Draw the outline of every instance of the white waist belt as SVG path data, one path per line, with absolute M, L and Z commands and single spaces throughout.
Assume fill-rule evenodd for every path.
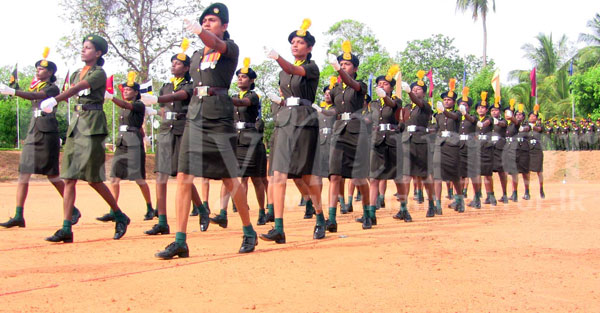
M 395 129 L 395 125 L 388 123 L 386 124 L 379 124 L 379 131 L 388 131 L 393 130 Z
M 481 140 L 487 140 L 488 138 L 488 136 L 486 135 L 478 135 L 478 139 Z
M 492 135 L 491 140 L 495 142 L 496 140 L 497 142 L 500 138 L 500 136 L 493 136 Z
M 321 133 L 326 135 L 331 133 L 332 131 L 332 129 L 330 128 L 323 128 L 319 131 L 321 131 Z
M 42 113 L 43 111 L 39 109 L 35 109 L 33 112 L 33 116 L 36 118 L 42 116 Z
M 460 140 L 467 140 L 469 139 L 469 135 L 467 134 L 463 134 L 461 135 L 460 136 Z
M 416 125 L 410 125 L 408 126 L 407 127 L 407 131 L 410 132 L 415 132 L 416 130 Z
M 442 131 L 441 133 L 441 137 L 442 137 L 446 138 L 451 136 L 451 132 L 449 131 Z

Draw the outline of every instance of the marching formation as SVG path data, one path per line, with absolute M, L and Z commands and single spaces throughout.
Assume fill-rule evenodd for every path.
M 413 222 L 407 205 L 412 181 L 415 201 L 423 204 L 427 193 L 427 219 L 442 215 L 442 189 L 445 181 L 451 209 L 462 214 L 469 206 L 476 209 L 520 201 L 517 193 L 520 175 L 526 188 L 522 199 L 530 200 L 530 173 L 537 173 L 540 197 L 545 198 L 543 186 L 543 150 L 598 149 L 600 121 L 553 120 L 541 122 L 538 105 L 530 113 L 512 99 L 509 106 L 501 106 L 497 97 L 492 104 L 484 91 L 476 104 L 469 95 L 469 86 L 456 91 L 456 79 L 450 79 L 449 88 L 437 97 L 428 98 L 424 71 L 418 71 L 416 82 L 404 82 L 399 66 L 392 65 L 386 74 L 376 78 L 375 99 L 370 98 L 369 86 L 356 75 L 361 64 L 349 41 L 342 42 L 342 55 L 328 55 L 328 61 L 337 74 L 323 90 L 318 90 L 320 71 L 311 54 L 317 39 L 308 31 L 311 21 L 307 19 L 287 36 L 292 56 L 288 61 L 275 50 L 266 49 L 266 56 L 279 65 L 279 94 L 269 94 L 274 125 L 268 153 L 263 140 L 264 126 L 260 96 L 254 91 L 257 75 L 247 58 L 238 69 L 239 48 L 228 33 L 229 13 L 224 3 L 214 3 L 206 8 L 197 22 L 185 20 L 186 29 L 202 41 L 205 47 L 186 56 L 189 41 L 183 39 L 181 52 L 171 56 L 171 81 L 163 85 L 158 96 L 142 93 L 133 72 L 121 86 L 121 100 L 106 91 L 106 74 L 102 67 L 109 46 L 103 37 L 91 34 L 83 38 L 81 56 L 84 66 L 70 77 L 70 88 L 62 93 L 55 84 L 56 65 L 47 60 L 48 52 L 36 65 L 36 79 L 27 92 L 0 85 L 0 93 L 31 100 L 33 113 L 20 162 L 15 215 L 1 227 L 25 227 L 24 206 L 30 174 L 45 174 L 63 198 L 63 225 L 47 241 L 73 243 L 73 227 L 82 215 L 75 205 L 77 180 L 84 180 L 99 193 L 111 209 L 97 220 L 115 223 L 114 239 L 120 239 L 126 232 L 131 219 L 118 206 L 120 179 L 136 181 L 147 205 L 146 221 L 158 216 L 158 223 L 144 233 L 148 235 L 167 235 L 172 231 L 167 219 L 167 184 L 169 177 L 176 177 L 177 189 L 174 201 L 176 213 L 175 240 L 155 255 L 162 259 L 190 256 L 186 238 L 189 216 L 198 216 L 200 231 L 207 231 L 211 223 L 227 228 L 227 209 L 230 198 L 243 224 L 243 238 L 239 253 L 253 252 L 259 240 L 285 244 L 284 207 L 288 179 L 292 179 L 302 195 L 306 220 L 316 216 L 313 238 L 318 240 L 338 231 L 337 213 L 346 214 L 353 211 L 353 192 L 357 188 L 362 204 L 362 216 L 356 220 L 366 231 L 378 225 L 377 210 L 384 207 L 388 180 L 394 181 L 399 210 L 392 218 L 405 222 Z M 150 191 L 146 181 L 143 120 L 147 115 L 158 115 L 161 119 L 157 140 L 156 165 L 156 211 L 152 206 Z M 119 130 L 111 172 L 111 190 L 105 184 L 105 138 L 108 133 L 103 107 L 105 100 L 111 100 L 120 107 Z M 55 106 L 70 97 L 77 103 L 67 134 L 59 176 L 59 141 Z M 257 226 L 273 222 L 274 227 L 266 233 L 257 234 L 250 219 L 248 197 L 248 180 L 253 183 L 259 207 Z M 222 180 L 220 212 L 212 217 L 208 202 L 208 180 Z M 229 90 L 234 74 L 237 79 L 238 94 L 230 96 Z M 496 198 L 493 175 L 498 175 L 502 194 Z M 329 179 L 328 198 L 322 199 L 323 179 Z M 202 197 L 194 185 L 194 177 L 202 177 Z M 317 105 L 318 92 L 322 92 L 325 100 Z M 347 203 L 344 194 L 346 181 L 349 185 Z M 158 112 L 150 106 L 159 104 Z M 473 199 L 467 202 L 469 192 Z

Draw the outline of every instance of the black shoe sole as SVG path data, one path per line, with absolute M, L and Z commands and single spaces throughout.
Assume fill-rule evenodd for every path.
M 284 238 L 276 239 L 272 239 L 265 237 L 264 238 L 264 234 L 262 234 L 258 236 L 261 240 L 274 242 L 278 244 L 284 244 L 286 243 L 286 239 Z

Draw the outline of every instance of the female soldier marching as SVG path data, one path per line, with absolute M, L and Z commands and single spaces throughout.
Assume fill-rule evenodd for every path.
M 441 202 L 442 181 L 451 182 L 458 193 L 453 197 L 458 204 L 459 192 L 462 188 L 460 182 L 459 168 L 457 165 L 460 161 L 459 137 L 458 133 L 460 122 L 461 114 L 455 110 L 455 105 L 457 94 L 454 92 L 456 81 L 453 77 L 449 82 L 449 90 L 441 94 L 443 103 L 438 102 L 437 107 L 438 113 L 436 117 L 436 122 L 438 130 L 435 146 L 434 157 L 434 165 L 437 170 L 434 174 L 436 199 L 436 214 L 442 214 Z
M 58 128 L 58 123 L 55 116 L 56 108 L 49 113 L 43 112 L 40 107 L 41 100 L 51 97 L 57 96 L 60 92 L 59 88 L 55 85 L 57 68 L 55 63 L 46 60 L 50 49 L 45 48 L 42 60 L 35 62 L 36 74 L 28 92 L 17 90 L 4 85 L 0 85 L 0 93 L 4 95 L 12 95 L 31 100 L 33 112 L 23 149 L 20 156 L 16 211 L 15 216 L 4 223 L 0 223 L 0 226 L 8 228 L 17 226 L 25 228 L 24 206 L 27 195 L 29 181 L 32 174 L 41 174 L 46 176 L 62 197 L 64 190 L 64 183 L 59 177 L 59 152 L 60 148 Z M 81 216 L 78 209 L 74 208 L 71 224 L 76 224 Z
M 119 133 L 116 142 L 116 148 L 112 163 L 110 176 L 113 195 L 118 203 L 120 192 L 120 182 L 122 179 L 133 180 L 137 183 L 147 204 L 147 210 L 146 219 L 154 217 L 154 212 L 152 208 L 150 190 L 146 182 L 145 160 L 146 156 L 143 144 L 143 123 L 146 110 L 144 105 L 140 100 L 140 88 L 139 84 L 135 82 L 135 72 L 129 72 L 127 82 L 121 85 L 123 99 L 114 98 L 111 94 L 107 93 L 105 97 L 106 100 L 112 100 L 115 104 L 121 108 L 119 119 Z M 148 113 L 153 114 L 153 109 L 149 108 Z
M 120 209 L 115 199 L 108 188 L 103 182 L 105 178 L 104 165 L 105 159 L 104 140 L 108 132 L 106 118 L 103 109 L 104 98 L 106 91 L 106 74 L 102 67 L 105 60 L 101 57 L 108 52 L 108 45 L 105 39 L 99 36 L 91 34 L 83 38 L 83 47 L 81 53 L 81 58 L 85 66 L 71 75 L 71 87 L 66 91 L 55 97 L 44 100 L 40 105 L 41 109 L 47 113 L 51 112 L 58 102 L 65 100 L 78 94 L 77 103 L 74 115 L 67 131 L 67 138 L 63 155 L 61 177 L 65 180 L 64 205 L 64 216 L 63 227 L 45 240 L 53 242 L 73 242 L 73 234 L 71 228 L 75 196 L 75 188 L 78 180 L 84 180 L 101 195 L 110 207 L 116 221 L 114 239 L 120 239 L 126 232 L 130 220 Z
M 272 161 L 273 174 L 274 216 L 275 227 L 266 234 L 260 234 L 261 239 L 278 243 L 285 243 L 286 239 L 283 226 L 283 217 L 286 183 L 288 177 L 301 178 L 308 186 L 311 198 L 317 213 L 316 224 L 313 234 L 313 239 L 321 239 L 325 237 L 325 222 L 321 204 L 321 184 L 318 175 L 318 165 L 316 161 L 318 153 L 318 120 L 315 110 L 319 106 L 314 104 L 319 77 L 319 69 L 314 60 L 311 60 L 315 39 L 307 30 L 312 22 L 305 18 L 299 30 L 291 32 L 288 38 L 294 58 L 294 63 L 290 63 L 273 50 L 267 51 L 267 57 L 276 61 L 282 70 L 279 74 L 279 80 L 280 92 L 285 100 L 273 95 L 269 95 L 276 105 L 282 105 L 278 110 L 275 122 L 276 135 L 271 152 L 273 154 Z
M 171 56 L 171 82 L 163 85 L 158 97 L 146 93 L 142 94 L 142 101 L 148 106 L 159 102 L 160 108 L 159 114 L 162 118 L 158 135 L 158 149 L 156 155 L 156 193 L 158 217 L 159 221 L 149 230 L 144 233 L 149 235 L 170 234 L 170 228 L 167 222 L 167 185 L 169 176 L 174 177 L 177 173 L 179 154 L 189 104 L 194 92 L 193 85 L 189 72 L 191 60 L 185 53 L 189 45 L 188 39 L 184 38 L 181 45 L 182 52 Z M 191 184 L 192 191 L 191 196 L 193 204 L 192 216 L 200 215 L 200 231 L 207 231 L 209 224 L 209 208 L 201 202 L 201 198 L 194 184 Z
M 192 56 L 190 71 L 194 84 L 194 93 L 189 106 L 186 123 L 181 145 L 178 165 L 176 201 L 177 219 L 177 231 L 174 242 L 168 245 L 166 249 L 154 255 L 159 258 L 169 259 L 175 256 L 188 257 L 189 251 L 186 241 L 187 222 L 190 209 L 191 196 L 194 177 L 203 177 L 213 179 L 221 179 L 231 193 L 242 220 L 243 228 L 243 241 L 239 253 L 246 253 L 254 251 L 257 240 L 248 213 L 248 207 L 244 191 L 238 179 L 238 164 L 235 155 L 235 139 L 236 133 L 233 121 L 233 102 L 227 93 L 236 68 L 240 49 L 229 37 L 228 29 L 229 16 L 227 7 L 221 3 L 214 3 L 206 8 L 198 20 L 202 23 L 185 21 L 187 30 L 196 34 L 205 45 L 204 49 L 196 51 Z
M 376 223 L 375 208 L 370 206 L 369 193 L 369 187 L 367 179 L 369 172 L 369 141 L 367 127 L 362 115 L 363 108 L 368 87 L 363 81 L 356 80 L 359 63 L 359 58 L 351 53 L 351 45 L 349 41 L 345 41 L 342 45 L 343 53 L 337 57 L 329 53 L 329 62 L 339 74 L 341 81 L 331 91 L 331 97 L 334 104 L 335 110 L 331 110 L 330 114 L 336 114 L 337 120 L 334 125 L 331 153 L 329 167 L 330 177 L 329 200 L 329 216 L 327 228 L 330 232 L 337 232 L 336 212 L 338 197 L 342 178 L 350 178 L 362 194 L 363 210 L 362 229 L 369 229 Z
M 376 83 L 377 85 L 376 92 L 380 99 L 373 101 L 369 104 L 371 108 L 373 125 L 372 144 L 372 149 L 370 161 L 370 197 L 369 201 L 371 205 L 369 210 L 374 209 L 374 203 L 383 204 L 386 188 L 387 180 L 394 180 L 399 191 L 400 189 L 400 182 L 397 178 L 402 176 L 397 173 L 402 171 L 402 149 L 401 138 L 404 124 L 399 121 L 402 109 L 402 100 L 392 93 L 397 82 L 394 78 L 399 71 L 398 65 L 393 65 L 388 71 L 387 75 L 376 77 Z M 364 223 L 364 215 L 360 221 Z

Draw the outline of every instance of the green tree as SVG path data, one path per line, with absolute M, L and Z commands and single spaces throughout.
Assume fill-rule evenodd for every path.
M 352 45 L 352 53 L 359 58 L 360 63 L 357 78 L 367 82 L 370 75 L 379 75 L 385 73 L 393 63 L 393 61 L 388 52 L 382 46 L 372 30 L 364 24 L 350 19 L 346 19 L 333 24 L 325 34 L 328 42 L 328 52 L 337 56 L 342 54 L 341 45 L 345 40 L 349 40 Z M 338 75 L 327 62 L 321 69 L 319 91 L 323 89 L 324 86 L 329 85 L 329 77 Z M 323 96 L 318 92 L 319 100 Z
M 59 51 L 66 57 L 73 57 L 77 55 L 81 45 L 81 39 L 88 33 L 97 33 L 104 37 L 109 43 L 109 54 L 115 55 L 126 64 L 128 68 L 139 73 L 139 81 L 148 81 L 151 72 L 159 72 L 166 73 L 166 69 L 161 63 L 161 56 L 172 51 L 182 41 L 180 22 L 182 17 L 201 12 L 202 7 L 199 1 L 190 1 L 164 0 L 160 1 L 148 0 L 62 0 L 61 5 L 64 10 L 66 19 L 74 26 L 70 29 L 75 30 L 61 39 L 63 48 Z
M 435 88 L 434 93 L 439 94 L 443 90 L 448 88 L 447 84 L 450 78 L 456 78 L 458 82 L 456 90 L 459 94 L 464 70 L 469 80 L 476 76 L 483 68 L 481 61 L 473 55 L 469 55 L 465 57 L 460 56 L 458 48 L 454 44 L 454 39 L 441 34 L 437 34 L 425 39 L 409 41 L 405 49 L 401 52 L 397 54 L 396 59 L 400 65 L 403 76 L 403 80 L 410 83 L 416 80 L 416 74 L 418 70 L 426 70 L 433 69 L 434 73 L 433 77 Z M 490 66 L 493 66 L 493 61 L 490 61 Z
M 585 117 L 588 114 L 593 114 L 595 118 L 600 117 L 600 65 L 599 65 L 583 73 L 575 74 L 572 79 L 573 96 L 577 105 L 577 113 Z
M 596 13 L 593 19 L 587 22 L 586 26 L 591 29 L 591 33 L 580 33 L 578 41 L 588 43 L 586 44 L 590 45 L 578 51 L 578 55 L 579 59 L 578 64 L 582 69 L 586 69 L 594 66 L 600 64 L 600 14 Z
M 475 22 L 481 16 L 482 23 L 483 27 L 483 67 L 487 66 L 487 27 L 486 23 L 487 19 L 487 15 L 490 9 L 488 0 L 457 0 L 456 5 L 457 10 L 464 12 L 468 10 L 472 11 L 472 17 Z M 491 8 L 495 13 L 495 0 L 491 0 Z

